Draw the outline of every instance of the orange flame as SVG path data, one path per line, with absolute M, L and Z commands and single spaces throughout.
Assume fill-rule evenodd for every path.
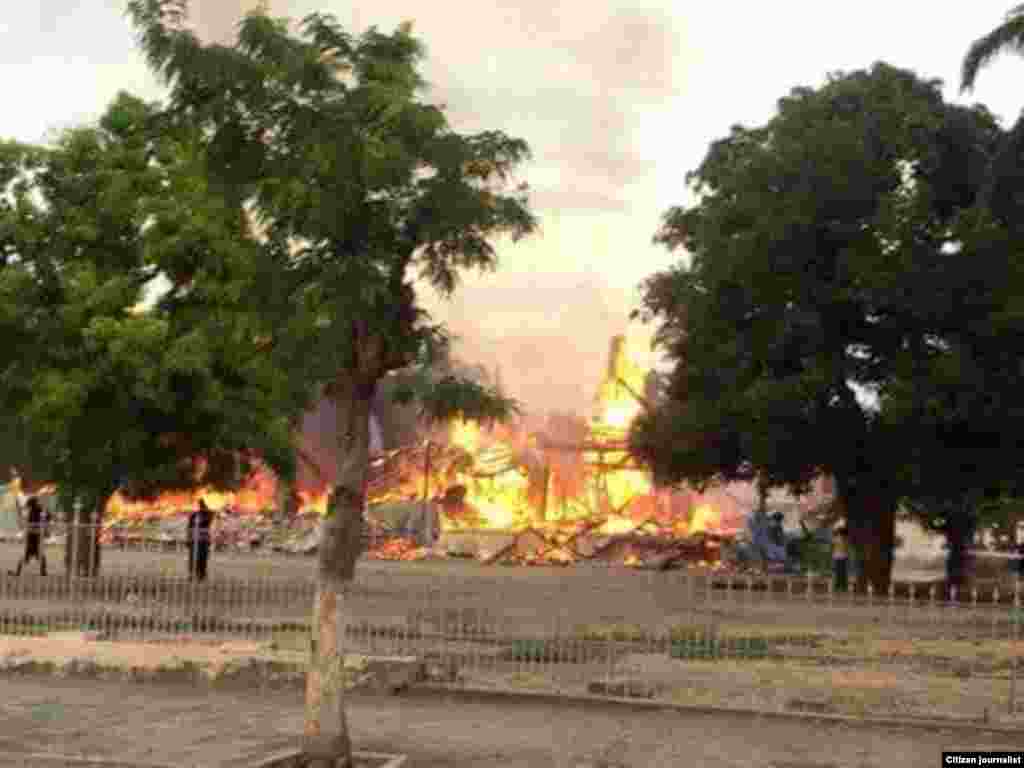
M 464 450 L 471 460 L 460 463 L 442 450 L 432 454 L 429 478 L 423 477 L 426 467 L 422 450 L 415 460 L 399 460 L 400 467 L 369 489 L 369 505 L 423 499 L 424 487 L 434 501 L 455 485 L 466 488 L 463 507 L 442 507 L 441 526 L 448 531 L 479 527 L 515 531 L 532 526 L 552 534 L 562 530 L 571 532 L 583 522 L 602 521 L 596 532 L 605 535 L 630 534 L 647 521 L 656 520 L 660 531 L 676 536 L 723 531 L 722 515 L 716 499 L 655 490 L 648 472 L 635 465 L 623 446 L 628 428 L 644 407 L 637 396 L 643 392 L 645 372 L 628 358 L 623 337 L 613 339 L 605 376 L 598 390 L 591 420 L 574 423 L 563 419 L 555 431 L 558 443 L 571 446 L 584 439 L 593 449 L 585 452 L 552 448 L 543 451 L 528 432 L 518 425 L 498 425 L 486 430 L 472 420 L 459 419 L 448 424 L 448 443 Z M 109 501 L 108 520 L 137 519 L 152 515 L 167 515 L 194 509 L 202 497 L 215 511 L 230 507 L 242 514 L 257 515 L 278 506 L 278 485 L 272 472 L 260 467 L 238 491 L 224 493 L 208 488 L 165 494 L 151 502 L 132 502 L 117 494 Z M 327 486 L 296 489 L 299 511 L 326 514 L 329 492 Z M 379 555 L 393 559 L 412 559 L 415 549 L 389 545 Z M 571 559 L 570 555 L 555 549 L 543 557 L 548 561 Z M 630 565 L 639 562 L 633 554 Z

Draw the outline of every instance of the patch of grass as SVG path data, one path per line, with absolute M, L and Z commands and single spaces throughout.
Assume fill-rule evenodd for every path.
M 960 679 L 936 674 L 916 674 L 905 669 L 853 668 L 830 669 L 804 664 L 782 664 L 759 661 L 740 663 L 694 660 L 686 664 L 692 676 L 689 680 L 666 684 L 664 695 L 672 701 L 693 706 L 740 706 L 745 708 L 768 709 L 784 708 L 793 711 L 868 716 L 916 717 L 933 715 L 976 718 L 986 709 L 1006 701 L 1008 686 L 1006 681 Z
M 754 639 L 763 640 L 771 645 L 782 643 L 793 645 L 814 647 L 830 636 L 804 627 L 793 627 L 736 623 L 707 622 L 703 623 L 683 623 L 666 626 L 655 631 L 633 624 L 594 624 L 578 627 L 573 636 L 580 639 L 596 641 L 639 642 L 695 642 L 708 637 L 736 640 Z
M 742 697 L 720 687 L 703 683 L 690 683 L 681 685 L 672 686 L 666 693 L 666 697 L 674 703 L 686 706 L 699 707 L 724 707 L 742 703 Z
M 723 638 L 710 636 L 676 640 L 670 645 L 669 656 L 676 659 L 717 659 L 721 658 L 738 659 L 759 659 L 767 656 L 771 648 L 766 638 L 752 637 Z
M 607 625 L 595 624 L 580 626 L 574 633 L 574 637 L 582 640 L 597 641 L 641 642 L 653 634 L 640 626 L 632 624 L 611 624 Z
M 518 672 L 508 676 L 507 682 L 512 686 L 529 690 L 542 690 L 552 687 L 551 681 L 541 675 Z
M 412 639 L 421 639 L 424 635 L 419 629 L 410 627 L 406 624 L 375 624 L 365 620 L 357 623 L 350 624 L 347 629 L 347 634 L 362 638 Z
M 310 650 L 310 634 L 307 632 L 298 632 L 275 629 L 272 633 L 271 638 L 271 647 L 273 651 L 296 652 L 308 653 Z
M 17 624 L 12 622 L 0 627 L 0 634 L 7 636 L 21 636 L 42 637 L 46 636 L 49 632 L 58 631 L 64 631 L 71 628 L 63 628 L 55 625 L 37 624 Z
M 972 665 L 978 669 L 990 672 L 1009 669 L 1014 660 L 1024 657 L 1024 641 L 1001 640 L 915 639 L 883 638 L 866 633 L 842 638 L 833 638 L 823 643 L 820 648 L 822 657 L 842 660 L 919 662 L 925 665 L 941 667 L 963 665 Z
M 525 662 L 536 662 L 565 663 L 573 660 L 571 649 L 555 641 L 550 641 L 539 639 L 519 639 L 513 641 L 504 658 L 511 660 Z

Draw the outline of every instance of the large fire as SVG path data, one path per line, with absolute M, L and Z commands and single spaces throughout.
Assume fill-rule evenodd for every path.
M 185 492 L 174 492 L 162 494 L 154 501 L 131 501 L 118 492 L 109 501 L 105 515 L 108 520 L 137 520 L 155 516 L 162 516 L 196 508 L 200 499 L 204 500 L 209 507 L 215 511 L 234 510 L 244 514 L 256 514 L 265 512 L 275 507 L 277 483 L 272 473 L 266 470 L 258 470 L 250 475 L 237 491 L 223 492 L 211 488 L 201 487 Z
M 375 459 L 374 467 L 384 468 L 372 475 L 368 493 L 369 514 L 384 505 L 415 507 L 428 501 L 440 510 L 440 529 L 449 532 L 481 529 L 517 532 L 532 529 L 550 534 L 553 541 L 585 526 L 604 536 L 637 533 L 642 525 L 655 525 L 660 534 L 678 538 L 698 534 L 732 534 L 740 523 L 736 514 L 723 519 L 722 498 L 655 488 L 647 471 L 635 463 L 625 448 L 629 425 L 642 410 L 645 372 L 628 359 L 623 336 L 612 340 L 607 370 L 597 393 L 591 418 L 577 423 L 569 417 L 530 431 L 523 424 L 487 427 L 459 418 L 448 425 L 447 434 Z M 195 509 L 201 497 L 215 510 L 231 509 L 240 515 L 262 515 L 279 505 L 277 482 L 269 471 L 258 471 L 236 492 L 220 492 L 204 487 L 186 493 L 166 494 L 152 503 L 132 502 L 117 494 L 111 500 L 106 514 L 109 521 L 137 520 Z M 294 491 L 301 512 L 325 513 L 329 489 L 323 481 L 317 487 L 300 487 Z M 548 555 L 550 561 L 572 559 L 566 548 L 555 546 Z M 385 556 L 406 559 L 411 550 L 391 544 Z M 625 560 L 637 559 L 631 552 Z

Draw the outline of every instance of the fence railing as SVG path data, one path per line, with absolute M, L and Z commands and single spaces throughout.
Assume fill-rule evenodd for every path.
M 81 543 L 98 540 L 104 552 L 119 553 L 163 554 L 187 557 L 190 549 L 195 553 L 201 543 L 206 543 L 210 553 L 274 557 L 312 554 L 315 550 L 316 531 L 308 520 L 284 524 L 255 526 L 230 519 L 230 525 L 201 530 L 193 537 L 181 520 L 173 525 L 158 523 L 125 525 L 69 523 L 57 519 L 38 525 L 23 524 L 14 529 L 0 530 L 0 548 L 25 548 L 28 537 L 37 536 L 41 541 L 48 559 L 62 559 L 67 548 L 77 540 Z M 369 549 L 388 539 L 406 535 L 406 531 L 384 531 L 366 526 L 363 536 L 364 548 Z
M 933 584 L 896 582 L 886 594 L 838 592 L 827 574 L 794 578 L 746 576 L 694 571 L 646 572 L 624 567 L 506 568 L 445 561 L 380 569 L 361 566 L 347 591 L 344 642 L 348 654 L 413 659 L 422 685 L 608 697 L 636 697 L 698 706 L 915 718 L 925 716 L 1016 721 L 1019 707 L 1019 660 L 1024 653 L 1022 583 L 1008 571 L 1002 578 L 980 582 L 966 594 L 947 594 Z M 0 548 L 10 562 L 0 572 L 0 657 L 15 651 L 39 654 L 95 653 L 99 643 L 111 659 L 145 642 L 150 657 L 211 659 L 209 648 L 232 639 L 250 642 L 247 652 L 301 668 L 308 646 L 315 579 L 312 559 L 211 555 L 207 580 L 188 579 L 187 550 L 139 552 L 128 557 L 106 544 L 100 573 L 86 578 L 64 572 L 60 539 L 44 549 L 51 561 L 45 578 L 33 562 L 16 577 L 7 571 L 23 553 L 24 541 Z

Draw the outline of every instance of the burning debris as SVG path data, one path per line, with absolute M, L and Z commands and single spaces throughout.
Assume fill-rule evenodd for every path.
M 368 558 L 410 561 L 438 553 L 473 557 L 487 563 L 564 564 L 587 561 L 665 568 L 686 563 L 716 564 L 721 560 L 721 545 L 741 529 L 743 512 L 726 493 L 659 489 L 627 451 L 627 428 L 645 406 L 645 372 L 628 359 L 623 336 L 612 339 L 607 369 L 589 421 L 563 413 L 545 421 L 488 427 L 462 419 L 449 423 L 446 434 L 435 434 L 418 444 L 388 451 L 377 450 L 371 462 L 367 492 Z M 151 503 L 133 502 L 117 494 L 108 507 L 103 540 L 116 545 L 136 537 L 155 536 L 169 542 L 184 536 L 184 518 L 203 498 L 218 514 L 216 546 L 310 553 L 316 549 L 316 527 L 327 506 L 330 478 L 321 444 L 305 439 L 299 447 L 305 470 L 292 494 L 299 513 L 285 520 L 274 511 L 281 508 L 280 488 L 270 470 L 259 469 L 235 492 L 223 493 L 207 488 L 163 496 Z

